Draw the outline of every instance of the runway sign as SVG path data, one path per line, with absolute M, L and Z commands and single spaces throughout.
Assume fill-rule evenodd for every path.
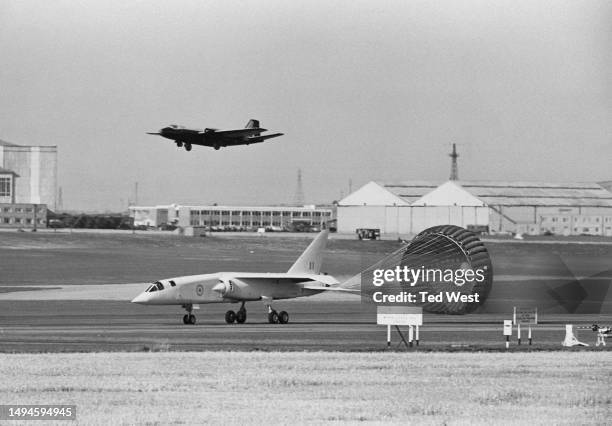
M 417 325 L 419 326 L 423 324 L 422 307 L 406 306 L 377 306 L 377 324 L 382 325 L 407 325 L 412 326 Z
M 512 334 L 512 320 L 504 320 L 503 331 L 503 335 L 506 336 L 511 336 Z
M 537 308 L 533 308 L 529 309 L 521 308 L 514 307 L 513 324 L 520 324 L 518 323 L 527 324 L 538 324 L 538 317 Z

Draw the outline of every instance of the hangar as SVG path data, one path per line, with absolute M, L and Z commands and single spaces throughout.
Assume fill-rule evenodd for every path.
M 473 227 L 501 233 L 580 235 L 599 235 L 612 236 L 612 193 L 597 183 L 506 182 L 490 181 L 467 181 L 451 180 L 444 182 L 418 181 L 394 182 L 369 182 L 337 203 L 338 232 L 353 233 L 360 228 L 379 228 L 382 234 L 402 236 L 415 234 L 431 226 L 443 224 L 451 224 L 468 228 Z
M 57 146 L 23 146 L 0 140 L 0 227 L 33 227 L 46 225 L 47 206 L 55 208 L 56 202 L 57 174 Z

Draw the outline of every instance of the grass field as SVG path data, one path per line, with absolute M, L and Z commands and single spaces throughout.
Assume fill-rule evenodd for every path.
M 246 423 L 269 424 L 320 422 L 354 423 L 359 421 L 420 424 L 609 424 L 612 402 L 610 391 L 612 372 L 608 353 L 589 352 L 492 354 L 488 353 L 300 353 L 288 352 L 248 353 L 230 352 L 156 353 L 38 354 L 0 355 L 0 399 L 3 404 L 77 404 L 77 421 L 81 424 L 242 424 Z

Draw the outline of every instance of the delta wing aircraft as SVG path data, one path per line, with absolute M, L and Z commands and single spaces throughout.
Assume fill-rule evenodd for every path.
M 202 129 L 193 129 L 173 124 L 167 127 L 160 129 L 159 132 L 149 132 L 146 134 L 159 135 L 165 138 L 173 140 L 179 148 L 184 146 L 185 150 L 190 151 L 193 145 L 199 145 L 211 147 L 217 150 L 223 147 L 241 145 L 248 145 L 254 143 L 261 143 L 268 139 L 284 135 L 281 133 L 277 133 L 266 135 L 261 135 L 268 129 L 261 128 L 258 120 L 250 119 L 244 129 L 228 130 L 221 130 L 210 128 Z
M 212 274 L 185 276 L 160 280 L 153 283 L 142 293 L 132 300 L 132 303 L 147 305 L 181 305 L 187 312 L 183 318 L 183 324 L 195 324 L 196 318 L 193 314 L 193 309 L 199 309 L 200 304 L 223 303 L 241 303 L 238 311 L 228 310 L 225 315 L 225 321 L 230 324 L 235 322 L 244 323 L 247 318 L 245 303 L 249 301 L 263 301 L 268 311 L 268 322 L 286 324 L 289 320 L 289 314 L 285 311 L 278 312 L 272 308 L 272 300 L 288 299 L 313 295 L 326 291 L 342 291 L 354 293 L 355 291 L 338 287 L 339 282 L 332 276 L 320 273 L 322 261 L 322 253 L 325 248 L 329 231 L 323 230 L 312 242 L 286 273 L 221 272 Z

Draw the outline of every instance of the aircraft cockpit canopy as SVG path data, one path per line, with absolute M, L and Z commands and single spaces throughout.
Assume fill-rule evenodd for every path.
M 163 284 L 159 281 L 157 281 L 153 283 L 144 291 L 147 292 L 154 292 L 159 290 L 160 291 L 164 289 L 164 288 Z

